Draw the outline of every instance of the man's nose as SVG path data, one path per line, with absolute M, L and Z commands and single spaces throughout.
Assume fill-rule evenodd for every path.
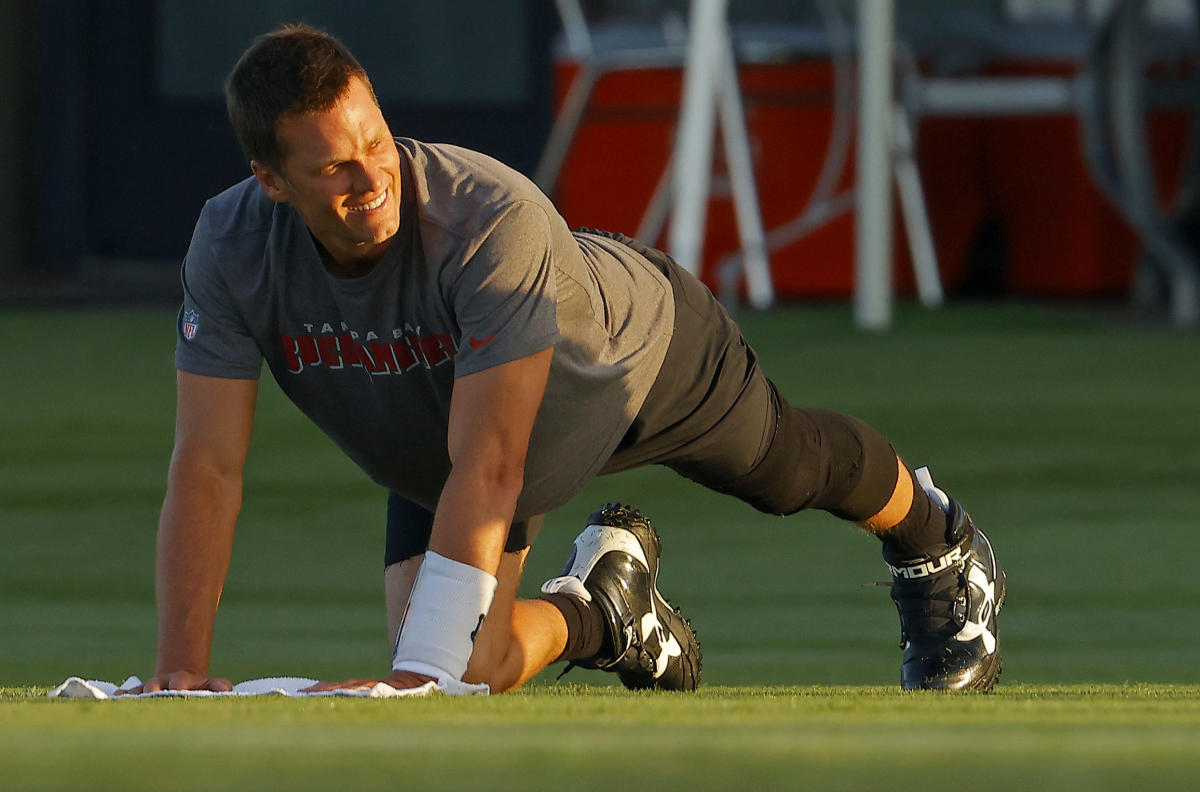
M 386 187 L 387 181 L 386 174 L 383 168 L 369 162 L 363 162 L 358 165 L 352 186 L 356 194 L 377 193 L 381 191 Z

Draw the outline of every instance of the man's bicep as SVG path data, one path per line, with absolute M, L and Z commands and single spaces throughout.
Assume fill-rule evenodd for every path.
M 461 376 L 520 359 L 557 342 L 560 336 L 557 321 L 557 290 L 553 232 L 545 210 L 525 200 L 510 208 L 489 232 L 474 255 L 459 268 L 451 268 L 447 274 L 454 277 L 446 295 L 461 333 L 455 366 Z
M 190 462 L 213 467 L 222 474 L 240 473 L 248 450 L 256 405 L 258 381 L 251 379 L 233 379 L 205 376 L 179 370 L 177 374 L 177 406 L 174 462 Z

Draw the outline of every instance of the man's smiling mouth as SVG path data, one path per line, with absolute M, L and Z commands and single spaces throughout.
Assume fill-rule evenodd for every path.
M 358 205 L 346 205 L 347 212 L 359 212 L 370 211 L 380 207 L 384 204 L 388 196 L 389 191 L 384 191 L 379 197 L 367 203 Z

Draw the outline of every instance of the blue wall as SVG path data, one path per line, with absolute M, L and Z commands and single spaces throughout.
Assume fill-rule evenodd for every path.
M 55 210 L 33 212 L 31 219 L 31 268 L 54 274 L 72 274 L 83 260 L 160 260 L 173 267 L 185 251 L 195 219 L 205 199 L 250 173 L 225 118 L 221 82 L 252 37 L 286 21 L 305 21 L 323 26 L 344 40 L 369 71 L 395 134 L 462 144 L 491 154 L 526 172 L 532 170 L 548 130 L 551 110 L 550 42 L 558 25 L 552 4 L 535 0 L 456 0 L 446 3 L 410 0 L 371 3 L 369 10 L 329 2 L 275 0 L 253 3 L 222 0 L 44 0 L 30 32 L 37 37 L 35 131 L 26 149 L 32 163 L 36 205 Z

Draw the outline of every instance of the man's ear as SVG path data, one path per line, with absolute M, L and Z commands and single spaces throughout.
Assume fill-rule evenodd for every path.
M 260 186 L 269 198 L 280 203 L 286 203 L 289 199 L 289 185 L 283 176 L 269 166 L 256 160 L 251 160 L 250 166 Z

